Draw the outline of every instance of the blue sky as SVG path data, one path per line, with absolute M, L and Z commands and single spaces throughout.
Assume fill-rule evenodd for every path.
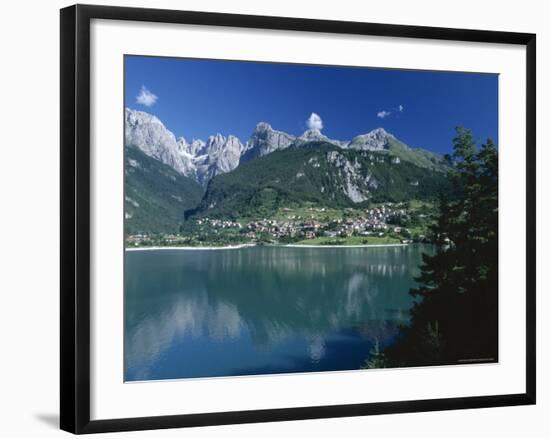
M 347 140 L 381 126 L 410 146 L 426 148 L 442 154 L 451 151 L 455 125 L 462 125 L 472 129 L 476 138 L 482 143 L 489 137 L 498 143 L 498 76 L 493 74 L 437 72 L 308 65 L 125 56 L 125 106 L 155 114 L 178 137 L 204 139 L 216 133 L 236 135 L 245 143 L 259 121 L 269 122 L 275 128 L 298 136 L 307 128 L 307 120 L 312 112 L 318 114 L 322 120 L 324 134 L 333 139 Z

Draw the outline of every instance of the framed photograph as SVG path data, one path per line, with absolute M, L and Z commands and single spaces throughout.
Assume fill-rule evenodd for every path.
M 61 428 L 74 433 L 86 433 L 535 404 L 535 38 L 533 34 L 195 12 L 76 5 L 61 10 Z

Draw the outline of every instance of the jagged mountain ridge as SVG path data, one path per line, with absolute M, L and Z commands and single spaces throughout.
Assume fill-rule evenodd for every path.
M 309 129 L 297 137 L 287 133 L 273 129 L 270 124 L 263 122 L 258 123 L 249 140 L 244 144 L 234 135 L 225 136 L 218 134 L 209 137 L 206 141 L 194 138 L 190 143 L 183 137 L 176 139 L 175 135 L 165 127 L 157 117 L 148 113 L 127 108 L 125 113 L 125 146 L 136 147 L 148 155 L 170 166 L 183 175 L 192 178 L 205 187 L 214 176 L 233 171 L 242 163 L 294 146 L 306 147 L 320 142 L 332 145 L 344 150 L 348 149 L 364 151 L 385 151 L 401 160 L 408 161 L 420 167 L 435 170 L 444 170 L 443 159 L 438 155 L 425 150 L 410 148 L 382 128 L 357 136 L 350 141 L 331 140 L 317 129 Z
M 242 152 L 244 147 L 237 137 L 230 135 L 226 137 L 220 134 L 208 138 L 206 142 L 202 142 L 202 147 L 196 150 L 194 163 L 196 167 L 197 179 L 200 184 L 205 185 L 213 176 L 223 173 L 230 172 L 238 166 Z M 187 152 L 192 155 L 192 148 Z

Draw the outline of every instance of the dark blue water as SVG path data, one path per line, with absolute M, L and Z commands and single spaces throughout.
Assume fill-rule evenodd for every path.
M 300 248 L 260 247 L 226 250 L 185 250 L 127 251 L 125 265 L 125 377 L 126 381 L 343 370 L 359 369 L 368 358 L 375 342 L 382 348 L 391 343 L 397 334 L 399 325 L 407 322 L 412 299 L 408 292 L 418 272 L 422 253 L 430 248 L 413 245 L 406 247 L 362 248 Z

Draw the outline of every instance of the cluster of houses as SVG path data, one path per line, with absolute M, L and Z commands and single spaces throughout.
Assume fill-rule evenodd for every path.
M 208 225 L 215 228 L 224 229 L 229 229 L 233 228 L 240 229 L 243 227 L 241 223 L 230 220 L 223 220 L 212 218 L 205 217 L 207 218 L 202 218 L 197 220 L 197 223 L 199 226 L 204 225 Z
M 324 236 L 328 237 L 375 236 L 382 237 L 388 234 L 398 235 L 403 238 L 402 242 L 410 242 L 408 238 L 410 234 L 408 229 L 401 226 L 401 220 L 409 215 L 403 203 L 387 203 L 376 207 L 367 208 L 358 214 L 356 209 L 349 217 L 334 219 L 329 219 L 327 215 L 322 219 L 323 215 L 310 215 L 309 219 L 304 216 L 291 214 L 291 209 L 284 209 L 287 214 L 284 219 L 262 219 L 249 222 L 245 224 L 234 220 L 204 217 L 196 220 L 196 224 L 204 231 L 218 235 L 226 232 L 243 236 L 250 240 L 312 239 Z M 127 244 L 132 245 L 139 245 L 153 238 L 146 234 L 127 235 Z M 161 238 L 165 244 L 178 243 L 183 237 L 177 234 L 165 234 Z M 310 208 L 310 210 L 319 213 L 325 212 L 324 208 Z
M 126 236 L 126 245 L 136 247 L 141 245 L 162 244 L 162 245 L 179 244 L 182 240 L 182 236 L 175 234 L 162 234 L 161 239 L 156 235 L 144 234 L 135 234 Z
M 359 215 L 345 219 L 324 220 L 316 219 L 313 214 L 310 218 L 305 218 L 299 215 L 288 215 L 283 219 L 265 219 L 257 220 L 244 224 L 235 221 L 210 218 L 206 217 L 197 220 L 197 225 L 208 225 L 216 229 L 237 229 L 247 237 L 252 240 L 267 236 L 275 240 L 287 238 L 294 238 L 311 239 L 322 236 L 335 237 L 366 236 L 382 236 L 391 233 L 408 235 L 408 230 L 395 224 L 399 223 L 398 219 L 408 216 L 407 212 L 402 203 L 398 204 L 390 203 L 377 207 L 366 209 Z M 309 209 L 318 212 L 324 212 L 325 208 Z M 292 209 L 283 209 L 288 212 Z
M 127 235 L 126 238 L 126 244 L 132 246 L 138 246 L 150 240 L 150 238 L 148 234 L 134 234 L 132 235 Z

